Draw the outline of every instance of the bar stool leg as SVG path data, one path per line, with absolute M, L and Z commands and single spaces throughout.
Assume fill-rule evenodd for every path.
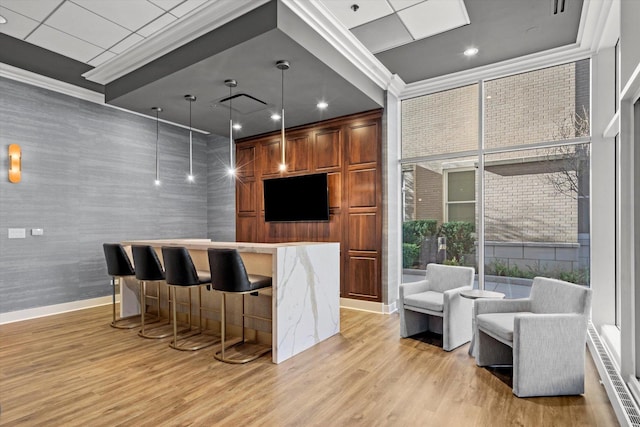
M 145 333 L 145 323 L 146 301 L 146 281 L 140 281 L 140 302 L 141 324 L 141 331 L 144 336 Z
M 113 317 L 112 326 L 115 326 L 116 322 L 116 294 L 115 285 L 116 287 L 115 281 L 115 277 L 111 277 L 112 293 L 112 309 Z
M 226 293 L 222 292 L 221 309 L 221 359 L 225 361 L 225 349 L 226 327 Z
M 173 342 L 173 346 L 177 346 L 177 322 L 176 307 L 177 303 L 176 296 L 176 290 L 175 286 L 171 286 L 172 302 L 172 308 L 173 326 L 174 338 Z

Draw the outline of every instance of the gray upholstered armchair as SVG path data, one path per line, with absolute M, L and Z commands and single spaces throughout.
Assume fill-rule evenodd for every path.
M 472 301 L 459 295 L 462 290 L 472 289 L 475 270 L 470 267 L 462 267 L 433 264 L 427 264 L 425 280 L 400 285 L 400 320 L 402 337 L 408 337 L 422 332 L 429 331 L 443 334 L 443 350 L 450 351 L 470 341 L 472 332 L 471 322 L 472 310 Z
M 590 313 L 591 289 L 554 279 L 536 277 L 533 282 L 530 297 L 526 299 L 502 300 L 475 300 L 476 362 L 478 366 L 513 364 L 513 393 L 520 397 L 582 394 L 584 390 L 584 372 L 587 323 Z

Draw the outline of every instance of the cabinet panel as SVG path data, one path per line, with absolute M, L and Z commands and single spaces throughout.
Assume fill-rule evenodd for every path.
M 377 257 L 356 256 L 351 255 L 348 261 L 347 274 L 348 278 L 346 291 L 348 296 L 363 299 L 379 300 L 379 295 L 380 287 L 378 271 L 378 261 Z
M 377 217 L 375 213 L 366 213 L 362 214 L 349 214 L 349 224 L 348 233 L 349 237 L 348 246 L 348 250 L 370 251 L 374 252 L 378 250 L 378 238 L 376 231 Z
M 279 165 L 281 163 L 280 140 L 272 140 L 260 145 L 261 154 L 260 158 L 261 172 L 262 176 L 271 175 L 280 175 Z
M 376 207 L 377 193 L 377 173 L 375 169 L 368 169 L 364 170 L 360 170 L 350 171 L 348 177 L 349 208 L 371 208 Z
M 260 240 L 257 240 L 257 216 L 236 216 L 236 238 L 238 242 L 260 242 Z
M 311 147 L 309 143 L 309 138 L 307 135 L 291 139 L 287 138 L 286 154 L 287 170 L 290 172 L 306 172 L 310 170 L 311 156 Z
M 378 127 L 377 123 L 368 123 L 363 125 L 349 127 L 347 152 L 349 164 L 354 165 L 365 163 L 374 163 L 377 161 L 378 145 Z
M 319 132 L 315 134 L 314 156 L 315 160 L 314 169 L 319 171 L 327 169 L 340 167 L 341 163 L 340 132 L 341 131 L 338 129 L 325 132 Z
M 328 180 L 329 202 L 329 207 L 339 209 L 342 204 L 342 190 L 341 173 L 337 172 L 338 173 L 328 173 Z
M 254 177 L 255 175 L 255 146 L 250 146 L 248 147 L 242 147 L 236 149 L 236 160 L 237 176 L 245 178 Z
M 236 188 L 237 209 L 239 214 L 256 214 L 256 181 L 248 181 L 242 182 L 238 181 Z

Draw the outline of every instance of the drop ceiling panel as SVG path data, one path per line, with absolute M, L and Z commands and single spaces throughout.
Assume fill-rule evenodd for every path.
M 140 41 L 144 39 L 143 37 L 135 33 L 133 33 L 109 49 L 111 51 L 117 54 L 119 54 L 125 51 Z
M 470 23 L 463 0 L 429 0 L 399 11 L 398 14 L 410 33 L 416 40 L 432 36 Z
M 61 4 L 64 0 L 1 0 L 0 5 L 5 8 L 9 9 L 24 16 L 28 17 L 37 21 L 42 21 Z
M 0 32 L 19 39 L 23 39 L 39 25 L 38 21 L 33 20 L 3 7 L 0 7 L 0 15 L 4 16 L 7 20 L 7 23 L 0 25 Z
M 367 24 L 352 29 L 353 34 L 372 52 L 376 53 L 411 42 L 413 39 L 396 14 L 392 14 Z
M 171 14 L 179 18 L 183 16 L 205 3 L 206 0 L 188 0 L 171 10 Z M 236 1 L 238 0 L 233 0 Z
M 330 0 L 322 0 L 322 2 L 333 14 L 340 22 L 350 29 L 375 20 L 391 14 L 394 12 L 387 0 L 368 0 L 362 1 Z M 352 11 L 351 6 L 356 2 L 359 7 L 356 11 Z
M 28 42 L 71 58 L 83 62 L 87 62 L 98 55 L 103 52 L 103 49 L 67 34 L 45 25 L 41 25 L 25 40 Z
M 149 0 L 153 3 L 160 7 L 166 11 L 170 10 L 182 2 L 184 0 Z
M 90 11 L 124 27 L 132 31 L 135 31 L 147 24 L 165 12 L 163 9 L 145 0 L 126 0 L 126 7 L 122 7 L 122 1 L 86 0 L 72 0 L 77 4 Z
M 170 14 L 164 14 L 136 32 L 144 37 L 147 37 L 162 29 L 173 22 L 177 20 L 177 18 Z
M 406 8 L 417 4 L 425 0 L 389 0 L 390 3 L 395 11 L 399 11 Z
M 103 63 L 116 56 L 116 54 L 112 52 L 108 51 L 104 51 L 103 53 L 94 58 L 88 62 L 88 64 L 95 67 Z
M 129 34 L 130 31 L 71 2 L 66 2 L 59 8 L 47 19 L 46 24 L 59 30 L 100 47 L 107 49 L 117 43 Z M 51 50 L 59 52 L 57 47 Z M 61 45 L 60 49 L 64 49 Z

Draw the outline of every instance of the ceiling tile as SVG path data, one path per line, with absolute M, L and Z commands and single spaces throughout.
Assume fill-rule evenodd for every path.
M 427 0 L 388 0 L 395 11 L 398 11 L 404 9 L 422 2 Z
M 144 37 L 147 37 L 170 24 L 178 18 L 170 14 L 164 14 L 155 20 L 144 27 L 136 32 Z
M 116 54 L 112 52 L 108 51 L 105 51 L 89 61 L 88 64 L 95 67 L 99 65 L 116 56 Z
M 164 13 L 163 9 L 145 0 L 127 0 L 126 3 L 122 1 L 86 0 L 73 0 L 73 2 L 103 17 L 132 31 L 136 31 Z
M 1 6 L 28 17 L 37 21 L 42 21 L 65 0 L 0 0 Z
M 171 14 L 179 18 L 185 15 L 203 4 L 206 0 L 188 0 L 171 10 Z
M 383 17 L 392 14 L 393 10 L 386 0 L 367 0 L 356 2 L 359 6 L 358 10 L 354 12 L 351 7 L 355 2 L 340 0 L 320 0 L 344 26 L 350 29 Z
M 468 24 L 470 21 L 463 0 L 429 0 L 398 12 L 399 16 L 411 34 L 416 39 L 420 39 L 444 32 Z
M 50 26 L 105 49 L 109 48 L 130 34 L 128 30 L 93 13 L 73 3 L 66 2 L 61 6 L 44 22 Z
M 23 39 L 40 24 L 39 22 L 28 18 L 3 7 L 0 7 L 0 15 L 4 16 L 7 20 L 6 24 L 0 25 L 0 32 L 19 39 Z
M 26 40 L 26 41 L 57 53 L 64 55 L 82 62 L 86 62 L 98 55 L 103 51 L 103 49 L 67 34 L 45 25 L 40 25 Z
M 168 11 L 175 7 L 177 5 L 183 2 L 185 0 L 149 0 L 153 3 L 160 7 L 166 11 Z
M 140 41 L 144 39 L 143 37 L 135 33 L 133 33 L 124 39 L 120 42 L 109 49 L 111 51 L 117 54 L 123 53 L 123 52 L 131 47 Z
M 411 42 L 413 39 L 396 14 L 393 14 L 352 29 L 353 34 L 374 54 L 392 48 Z

